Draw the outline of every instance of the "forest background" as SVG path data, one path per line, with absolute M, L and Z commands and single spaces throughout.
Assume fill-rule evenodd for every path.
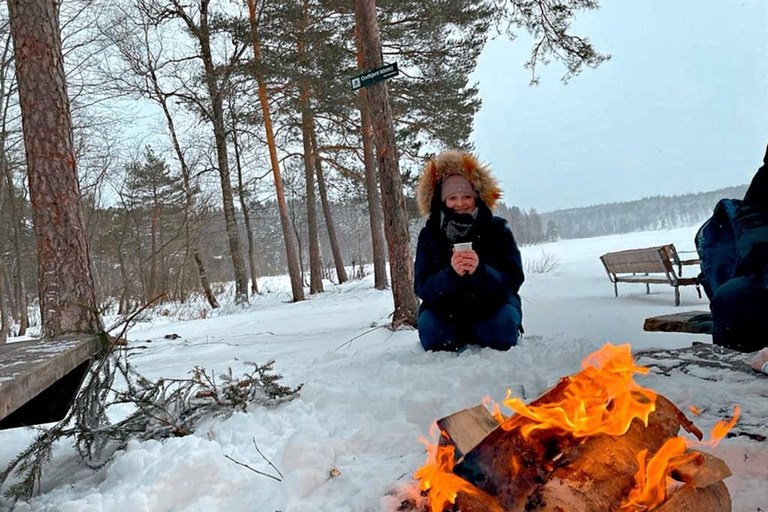
M 125 315 L 150 301 L 186 301 L 190 295 L 205 292 L 212 308 L 228 281 L 238 282 L 238 294 L 258 293 L 257 276 L 284 274 L 289 266 L 284 243 L 289 237 L 296 246 L 302 283 L 313 293 L 322 292 L 322 279 L 339 282 L 377 271 L 376 287 L 387 287 L 380 198 L 370 160 L 361 96 L 349 88 L 348 78 L 360 72 L 352 7 L 347 2 L 298 0 L 258 3 L 253 20 L 244 2 L 191 2 L 68 0 L 60 4 L 60 22 L 81 195 L 98 305 Z M 482 101 L 470 77 L 488 37 L 527 27 L 536 41 L 528 63 L 535 81 L 537 63 L 547 56 L 563 62 L 567 79 L 608 59 L 585 40 L 556 29 L 548 33 L 524 2 L 467 1 L 421 2 L 388 0 L 377 2 L 384 60 L 398 62 L 402 77 L 388 82 L 412 241 L 421 226 L 413 197 L 413 185 L 426 159 L 443 148 L 473 149 L 469 136 Z M 0 287 L 1 337 L 23 335 L 34 319 L 37 268 L 10 26 L 5 4 L 0 6 L 0 175 Z M 543 213 L 502 203 L 497 213 L 508 219 L 521 245 L 571 238 L 688 226 L 704 221 L 719 197 L 742 197 L 745 186 L 705 193 L 680 195 Z M 261 100 L 265 100 L 271 113 L 290 230 L 282 230 Z M 571 2 L 552 18 L 568 25 L 575 11 L 597 8 L 593 2 Z M 251 51 L 253 23 L 258 23 L 262 53 L 256 58 Z

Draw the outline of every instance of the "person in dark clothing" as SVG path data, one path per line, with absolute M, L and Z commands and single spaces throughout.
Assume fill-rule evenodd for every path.
M 713 343 L 745 352 L 752 352 L 768 346 L 768 146 L 761 166 L 758 170 L 751 183 L 742 202 L 737 208 L 733 219 L 737 261 L 733 277 L 718 287 L 715 291 L 710 304 L 713 320 Z
M 421 300 L 418 322 L 419 339 L 426 351 L 457 351 L 469 344 L 506 350 L 517 344 L 522 320 L 522 310 L 519 290 L 524 280 L 521 256 L 512 232 L 506 220 L 493 215 L 491 211 L 501 194 L 498 184 L 485 166 L 481 165 L 473 155 L 458 151 L 446 151 L 430 160 L 420 178 L 417 193 L 420 212 L 429 218 L 419 236 L 415 265 L 415 293 Z

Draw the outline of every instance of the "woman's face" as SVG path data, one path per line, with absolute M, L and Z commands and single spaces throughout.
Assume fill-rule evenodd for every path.
M 446 206 L 451 209 L 456 213 L 461 214 L 471 213 L 475 209 L 476 203 L 474 195 L 463 193 L 459 193 L 449 196 L 446 200 Z

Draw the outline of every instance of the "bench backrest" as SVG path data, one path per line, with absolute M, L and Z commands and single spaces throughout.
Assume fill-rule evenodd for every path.
M 677 259 L 677 254 L 673 245 L 669 245 L 607 253 L 600 257 L 606 269 L 609 274 L 631 274 L 660 273 L 675 275 L 672 261 Z

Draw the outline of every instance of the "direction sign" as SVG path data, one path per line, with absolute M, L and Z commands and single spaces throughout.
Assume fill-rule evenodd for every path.
M 399 73 L 397 63 L 387 64 L 375 69 L 366 71 L 365 72 L 350 79 L 350 84 L 353 90 L 356 90 L 362 87 L 366 87 L 398 75 Z

